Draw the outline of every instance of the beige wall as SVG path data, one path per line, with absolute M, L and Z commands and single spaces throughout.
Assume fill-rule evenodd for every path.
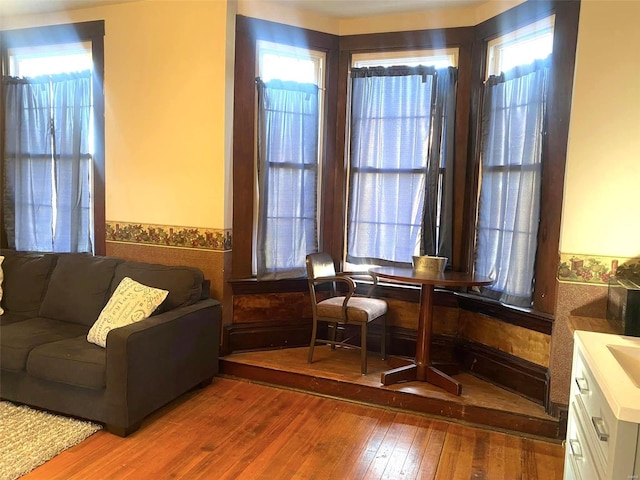
M 110 222 L 124 222 L 222 229 L 231 228 L 231 142 L 233 75 L 233 44 L 235 1 L 146 0 L 137 2 L 77 10 L 65 13 L 2 18 L 3 29 L 95 20 L 105 20 L 106 219 Z
M 640 17 L 640 1 L 582 0 L 566 172 L 560 252 L 629 257 L 640 257 L 640 215 L 638 208 L 640 181 L 640 56 L 640 31 L 637 22 Z

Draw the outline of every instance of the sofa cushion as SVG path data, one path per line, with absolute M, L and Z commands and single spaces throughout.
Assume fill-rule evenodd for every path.
M 46 293 L 39 312 L 40 316 L 91 326 L 95 322 L 106 303 L 109 293 L 109 289 L 116 267 L 122 260 L 109 257 L 98 257 L 87 254 L 60 254 L 56 265 L 52 273 Z
M 31 316 L 37 316 L 41 303 L 45 294 L 50 275 L 56 263 L 57 256 L 53 254 L 37 254 L 17 252 L 12 253 L 3 251 L 5 258 L 3 265 L 4 276 L 2 305 L 7 312 L 19 313 Z
M 87 341 L 106 348 L 107 334 L 113 329 L 125 326 L 148 318 L 151 314 L 163 301 L 167 297 L 168 291 L 146 286 L 126 276 L 120 283 L 112 295 L 107 304 L 100 314 L 97 320 L 88 332 Z
M 26 368 L 29 375 L 39 379 L 81 387 L 100 389 L 106 387 L 106 350 L 86 341 L 85 335 L 49 343 L 34 348 L 28 357 Z
M 87 326 L 46 318 L 37 317 L 8 325 L 2 327 L 2 334 L 0 338 L 0 364 L 4 370 L 20 371 L 25 369 L 28 356 L 32 349 L 40 345 L 86 334 Z
M 183 266 L 169 266 L 128 261 L 117 266 L 112 285 L 113 292 L 123 278 L 128 277 L 142 284 L 169 291 L 166 299 L 154 313 L 161 313 L 179 307 L 194 304 L 200 299 L 204 277 L 202 271 L 196 268 Z

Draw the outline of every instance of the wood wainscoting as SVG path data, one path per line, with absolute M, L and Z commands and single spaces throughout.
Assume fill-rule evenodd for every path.
M 455 292 L 436 290 L 432 346 L 432 357 L 435 361 L 446 362 L 455 361 L 466 371 L 543 406 L 550 412 L 548 367 L 552 319 L 524 312 L 504 310 L 493 304 L 476 300 Z M 293 280 L 281 282 L 261 282 L 243 280 L 231 282 L 233 293 L 233 321 L 224 328 L 222 351 L 223 355 L 239 352 L 308 346 L 311 335 L 311 306 L 306 280 Z M 375 296 L 385 299 L 389 305 L 387 341 L 389 355 L 401 357 L 414 357 L 416 347 L 416 331 L 420 290 L 411 287 L 383 286 L 376 288 Z M 371 352 L 379 351 L 380 332 L 379 325 L 373 323 L 367 343 Z M 350 335 L 359 343 L 359 330 L 355 329 Z

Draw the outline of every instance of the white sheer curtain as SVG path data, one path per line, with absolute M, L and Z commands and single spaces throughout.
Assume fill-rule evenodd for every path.
M 436 254 L 451 256 L 451 201 L 452 196 L 450 168 L 452 164 L 456 71 L 452 68 L 438 70 L 428 67 L 374 67 L 352 69 L 350 135 L 350 156 L 347 240 L 347 261 L 352 263 L 409 264 L 415 254 Z
M 481 290 L 482 294 L 511 305 L 529 307 L 532 301 L 539 216 L 542 147 L 550 58 L 524 67 L 518 67 L 497 77 L 491 77 L 485 84 L 482 120 L 481 149 L 481 181 L 477 227 L 475 270 L 477 274 L 487 276 L 495 281 L 492 285 Z
M 67 252 L 93 252 L 91 221 L 90 198 L 92 161 L 89 146 L 89 135 L 91 104 L 91 73 L 87 72 L 22 79 L 5 76 L 5 121 L 6 125 L 4 171 L 4 200 L 5 226 L 9 247 L 20 250 Z
M 258 215 L 256 255 L 258 279 L 275 279 L 303 277 L 306 273 L 305 259 L 307 254 L 318 251 L 317 195 L 318 191 L 318 91 L 317 85 L 277 80 L 266 82 L 258 81 L 258 204 Z

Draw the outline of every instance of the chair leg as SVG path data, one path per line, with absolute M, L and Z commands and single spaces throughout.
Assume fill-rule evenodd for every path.
M 361 328 L 361 371 L 362 375 L 366 375 L 367 371 L 367 322 L 363 322 Z
M 330 345 L 331 350 L 335 350 L 336 346 L 335 344 L 337 336 L 338 327 L 338 323 L 331 323 L 328 325 L 329 333 L 329 339 L 333 342 L 335 342 Z
M 317 329 L 317 322 L 315 319 L 313 320 L 312 331 L 311 341 L 310 344 L 308 358 L 308 363 L 311 364 L 312 362 L 313 354 L 316 341 Z
M 387 336 L 386 319 L 386 315 L 384 315 L 380 318 L 382 318 L 382 327 L 381 346 L 381 350 L 382 360 L 386 360 L 386 340 Z

